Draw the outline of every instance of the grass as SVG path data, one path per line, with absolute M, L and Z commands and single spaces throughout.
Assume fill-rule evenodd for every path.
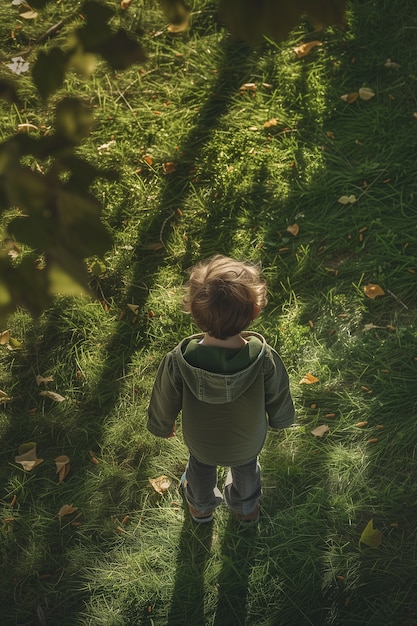
M 174 36 L 164 31 L 164 19 L 154 2 L 133 4 L 119 19 L 135 34 L 142 25 L 149 58 L 143 70 L 137 67 L 114 75 L 102 64 L 88 82 L 70 74 L 61 93 L 81 95 L 95 108 L 95 128 L 79 151 L 90 161 L 121 170 L 120 183 L 97 182 L 94 191 L 105 207 L 103 218 L 114 236 L 115 246 L 104 260 L 105 270 L 94 282 L 97 301 L 62 297 L 36 322 L 21 310 L 9 318 L 10 335 L 23 343 L 20 351 L 1 346 L 0 388 L 14 398 L 1 408 L 1 607 L 4 626 L 46 624 L 72 626 L 164 626 L 391 625 L 412 626 L 417 620 L 416 555 L 417 464 L 415 442 L 417 349 L 416 310 L 417 243 L 415 188 L 417 86 L 415 73 L 416 7 L 412 1 L 351 2 L 347 33 L 330 30 L 318 35 L 304 22 L 279 46 L 269 41 L 256 51 L 231 41 L 214 19 L 214 3 L 196 1 L 191 31 Z M 261 457 L 263 472 L 262 516 L 258 528 L 240 528 L 219 508 L 212 528 L 194 527 L 185 510 L 177 487 L 188 456 L 180 432 L 174 440 L 157 440 L 146 431 L 146 407 L 159 359 L 183 337 L 196 330 L 180 309 L 182 285 L 193 262 L 217 252 L 261 261 L 269 287 L 269 304 L 254 326 L 280 352 L 288 368 L 297 409 L 297 425 L 282 433 L 270 433 Z M 15 6 L 1 8 L 2 60 L 18 54 L 38 34 L 75 9 L 72 2 L 50 5 L 43 21 L 26 22 L 9 38 L 17 23 Z M 28 102 L 21 111 L 0 103 L 3 139 L 22 121 L 46 126 L 54 111 L 39 104 L 27 75 L 18 79 Z M 13 461 L 20 443 L 34 441 L 43 463 L 28 473 Z M 374 549 L 358 542 L 370 518 L 382 533 L 381 545 Z M 48 388 L 66 397 L 60 404 L 39 395 L 35 375 L 54 376 Z M 376 97 L 348 105 L 339 98 L 366 85 L 374 90 Z M 70 475 L 58 486 L 54 459 L 63 453 L 70 457 Z M 153 491 L 147 478 L 165 474 L 173 483 L 163 497 Z M 319 37 L 323 45 L 297 60 L 292 47 Z M 371 301 L 362 291 L 366 283 L 380 284 L 386 295 Z M 311 429 L 327 423 L 330 431 L 322 438 L 312 437 Z M 59 521 L 57 513 L 65 503 L 79 508 Z M 308 371 L 320 380 L 311 386 L 298 383 Z M 344 206 L 337 199 L 353 193 L 358 201 Z M 301 228 L 295 237 L 286 230 L 295 222 Z M 272 117 L 279 123 L 268 130 L 262 125 Z M 388 57 L 400 65 L 397 69 L 384 67 Z M 240 89 L 245 83 L 256 83 L 256 92 Z M 114 140 L 108 151 L 97 149 Z

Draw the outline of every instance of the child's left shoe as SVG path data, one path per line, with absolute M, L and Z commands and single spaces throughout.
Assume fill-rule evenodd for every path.
M 191 517 L 195 523 L 207 523 L 212 521 L 214 516 L 214 510 L 208 511 L 203 515 L 203 514 L 189 504 L 185 496 L 184 489 L 187 484 L 186 476 L 185 471 L 180 480 L 180 486 L 183 491 L 184 498 L 187 502 L 189 509 Z

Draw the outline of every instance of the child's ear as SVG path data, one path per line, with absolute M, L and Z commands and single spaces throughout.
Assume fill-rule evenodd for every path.
M 261 307 L 255 304 L 253 308 L 253 320 L 255 320 L 257 318 L 261 311 Z

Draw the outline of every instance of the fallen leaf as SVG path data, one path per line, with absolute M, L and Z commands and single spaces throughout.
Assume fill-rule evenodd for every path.
M 18 124 L 17 128 L 18 132 L 29 132 L 30 130 L 34 130 L 37 131 L 38 129 L 38 127 L 33 124 L 29 123 L 20 123 L 22 124 Z
M 162 167 L 165 174 L 169 174 L 175 172 L 177 168 L 177 167 L 176 163 L 169 161 L 164 163 L 163 163 Z
M 358 90 L 359 96 L 360 99 L 365 100 L 369 100 L 375 96 L 375 92 L 371 89 L 367 87 L 363 87 Z
M 263 128 L 268 128 L 272 127 L 277 126 L 278 122 L 279 121 L 275 118 L 271 118 L 263 124 Z
M 304 375 L 304 376 L 299 382 L 299 384 L 311 384 L 315 383 L 319 381 L 319 379 L 309 373 L 308 373 Z
M 53 382 L 53 376 L 44 377 L 40 375 L 37 375 L 36 378 L 36 383 L 38 386 L 43 383 L 44 384 L 46 384 L 50 382 Z
M 181 23 L 175 24 L 169 24 L 167 27 L 167 31 L 173 33 L 178 33 L 186 31 L 188 29 L 190 20 L 190 15 L 188 14 L 185 19 Z
M 240 87 L 240 91 L 249 91 L 253 92 L 257 90 L 257 85 L 254 83 L 245 83 Z
M 377 296 L 381 296 L 386 295 L 384 291 L 379 285 L 370 283 L 363 287 L 363 290 L 366 296 L 374 300 Z
M 396 69 L 400 68 L 400 65 L 389 58 L 387 58 L 385 64 L 384 62 L 384 67 L 389 68 Z
M 359 93 L 357 92 L 350 92 L 352 93 L 345 94 L 339 97 L 343 100 L 343 101 L 349 104 L 351 104 L 355 102 L 359 97 Z
M 29 69 L 29 64 L 24 58 L 20 56 L 21 57 L 13 57 L 12 59 L 12 63 L 6 64 L 7 67 L 14 73 L 19 75 L 25 72 Z
M 307 43 L 302 43 L 301 45 L 294 48 L 293 49 L 297 57 L 297 58 L 301 58 L 309 54 L 312 50 L 314 48 L 318 46 L 322 46 L 323 45 L 321 41 L 315 40 Z
M 78 510 L 78 507 L 74 507 L 71 503 L 71 505 L 64 504 L 60 509 L 57 515 L 58 515 L 59 518 L 63 518 L 62 517 L 73 513 Z
M 299 231 L 299 225 L 296 223 L 293 224 L 288 226 L 286 230 L 294 236 L 298 235 Z
M 145 155 L 143 158 L 144 161 L 150 166 L 154 165 L 153 164 L 153 158 L 149 155 Z
M 8 346 L 6 347 L 10 350 L 18 350 L 22 349 L 22 342 L 12 337 L 10 337 Z
M 35 467 L 43 462 L 43 459 L 37 457 L 36 449 L 37 445 L 35 442 L 27 442 L 19 446 L 18 453 L 19 453 L 15 458 L 15 462 L 21 464 L 25 471 L 31 471 Z
M 382 328 L 381 326 L 374 325 L 373 323 L 369 323 L 364 325 L 364 330 L 368 331 L 373 329 Z
M 125 10 L 131 6 L 133 0 L 121 0 L 120 4 L 121 8 L 121 9 Z
M 21 5 L 21 6 L 23 10 L 19 10 L 19 16 L 22 18 L 30 20 L 31 19 L 35 19 L 38 15 L 38 13 L 27 6 L 29 5 Z
M 329 431 L 329 426 L 325 424 L 323 424 L 311 430 L 311 434 L 312 434 L 317 437 L 323 437 L 325 433 Z
M 359 428 L 362 428 L 367 426 L 368 422 L 366 421 L 361 421 L 355 424 L 355 426 Z
M 373 548 L 377 548 L 380 546 L 382 538 L 382 534 L 379 530 L 375 529 L 373 523 L 373 519 L 371 519 L 363 531 L 360 537 L 360 543 L 363 543 Z
M 47 390 L 39 392 L 41 393 L 39 395 L 48 397 L 57 402 L 61 402 L 67 399 L 58 393 L 51 391 Z
M 10 331 L 8 330 L 6 330 L 0 333 L 0 345 L 5 345 L 9 343 L 10 335 Z
M 352 204 L 356 202 L 357 199 L 355 195 L 353 194 L 352 194 L 348 196 L 346 195 L 342 195 L 338 200 L 338 202 L 344 205 L 348 204 Z
M 12 399 L 7 393 L 2 390 L 0 390 L 0 403 L 5 403 L 11 401 Z
M 60 484 L 65 478 L 68 474 L 70 469 L 69 458 L 69 457 L 65 455 L 62 455 L 55 458 L 56 467 L 56 471 L 58 474 L 58 484 Z
M 140 307 L 139 305 L 131 304 L 127 304 L 127 306 L 136 316 L 139 313 Z
M 148 478 L 149 481 L 152 486 L 156 492 L 160 494 L 164 494 L 170 486 L 171 482 L 167 476 L 163 475 L 154 479 L 150 478 Z

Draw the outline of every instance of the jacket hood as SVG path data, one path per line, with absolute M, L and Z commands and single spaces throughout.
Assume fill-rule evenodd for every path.
M 263 365 L 266 346 L 266 341 L 260 334 L 253 332 L 245 332 L 241 335 L 250 342 L 250 337 L 255 337 L 258 341 L 254 342 L 250 349 L 252 353 L 249 365 L 237 373 L 227 374 L 214 373 L 191 365 L 184 357 L 185 350 L 189 342 L 194 339 L 202 339 L 204 335 L 200 334 L 185 338 L 177 347 L 174 352 L 175 358 L 185 384 L 189 390 L 198 400 L 212 404 L 221 404 L 232 402 L 251 386 L 257 377 Z

